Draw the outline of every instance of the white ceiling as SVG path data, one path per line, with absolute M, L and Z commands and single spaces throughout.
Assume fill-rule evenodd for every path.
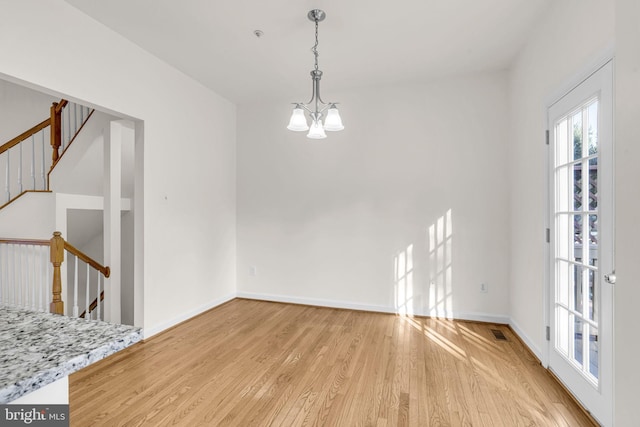
M 275 0 L 267 1 L 245 0 L 65 0 L 69 3 L 235 103 L 253 102 L 274 97 L 306 102 L 310 96 L 310 71 L 313 67 L 313 56 L 310 49 L 314 42 L 314 24 L 305 17 L 310 9 L 321 8 L 328 14 L 319 29 L 319 67 L 324 73 L 322 89 L 326 99 L 331 98 L 331 90 L 419 81 L 449 75 L 507 68 L 534 28 L 537 21 L 548 9 L 551 0 L 361 0 L 338 1 L 318 0 Z M 254 37 L 256 28 L 265 32 L 261 38 Z

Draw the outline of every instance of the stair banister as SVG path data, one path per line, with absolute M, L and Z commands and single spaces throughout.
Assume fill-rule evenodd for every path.
M 73 245 L 66 241 L 64 241 L 64 249 L 76 256 L 81 260 L 88 264 L 92 267 L 100 272 L 107 278 L 110 276 L 110 267 L 106 266 L 103 266 L 73 246 Z M 53 234 L 55 234 L 60 232 L 57 232 Z
M 48 118 L 0 146 L 0 160 L 5 166 L 4 174 L 0 175 L 0 180 L 4 178 L 4 192 L 6 196 L 0 203 L 0 209 L 27 192 L 49 191 L 49 175 L 95 110 L 77 104 L 61 98 L 60 102 L 52 103 Z M 45 159 L 45 132 L 48 127 L 50 143 L 52 149 L 51 162 Z M 12 189 L 11 182 L 13 169 L 11 157 L 18 156 L 18 160 L 13 160 L 17 171 L 17 185 Z M 40 168 L 40 177 L 42 182 L 38 184 L 36 178 L 36 166 Z M 30 156 L 23 165 L 23 146 Z M 42 144 L 41 153 L 36 154 L 36 144 Z M 23 178 L 23 168 L 25 172 L 29 167 L 30 176 Z M 30 138 L 31 140 L 30 148 L 25 142 Z M 9 150 L 15 146 L 14 155 Z M 73 115 L 73 122 L 70 116 Z M 47 168 L 48 173 L 44 174 Z

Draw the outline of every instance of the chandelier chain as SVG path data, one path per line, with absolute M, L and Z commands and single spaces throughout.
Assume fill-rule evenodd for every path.
M 315 57 L 315 71 L 318 71 L 318 57 L 319 55 L 317 47 L 318 47 L 318 21 L 316 18 L 315 23 L 315 44 L 312 49 L 313 52 Z

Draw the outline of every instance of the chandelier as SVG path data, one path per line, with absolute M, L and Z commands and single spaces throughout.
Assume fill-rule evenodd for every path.
M 338 110 L 334 102 L 325 103 L 320 96 L 320 82 L 323 72 L 318 69 L 318 23 L 324 20 L 326 16 L 324 11 L 317 9 L 313 9 L 307 13 L 307 18 L 315 23 L 315 44 L 312 49 L 315 59 L 315 68 L 311 71 L 312 85 L 312 96 L 310 101 L 306 103 L 296 103 L 287 128 L 293 131 L 309 131 L 306 137 L 314 139 L 322 139 L 327 137 L 325 131 L 339 131 L 344 129 Z M 308 112 L 311 120 L 311 127 L 309 127 L 304 111 Z M 326 117 L 323 124 L 322 120 L 326 111 Z

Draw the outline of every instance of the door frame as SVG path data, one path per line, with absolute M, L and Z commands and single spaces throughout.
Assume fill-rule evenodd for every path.
M 544 111 L 545 117 L 545 167 L 545 201 L 544 222 L 545 226 L 544 249 L 545 258 L 543 295 L 544 307 L 542 333 L 545 342 L 543 347 L 541 364 L 549 371 L 550 354 L 553 349 L 553 342 L 550 338 L 551 317 L 553 313 L 551 309 L 553 286 L 552 278 L 553 264 L 551 257 L 552 252 L 553 236 L 550 236 L 551 224 L 554 215 L 551 211 L 552 203 L 553 187 L 552 171 L 553 167 L 551 156 L 550 132 L 553 132 L 554 123 L 550 123 L 549 114 L 549 109 L 606 65 L 611 63 L 612 69 L 612 97 L 615 93 L 615 64 L 612 46 L 593 61 L 561 86 L 561 89 L 556 91 L 553 96 L 547 98 Z M 611 178 L 611 208 L 612 222 L 615 217 L 615 203 L 613 192 L 615 188 L 615 165 L 613 155 L 610 160 L 612 169 Z M 615 100 L 612 100 L 611 144 L 615 144 Z M 613 385 L 613 364 L 615 347 L 613 334 L 610 338 L 611 343 L 612 377 L 609 381 Z M 615 247 L 615 224 L 614 222 L 611 244 L 611 252 Z M 613 405 L 614 397 L 614 389 L 611 385 L 611 399 Z M 612 268 L 615 269 L 615 256 L 612 263 Z M 606 273 L 599 269 L 599 275 Z M 600 420 L 606 423 L 612 420 Z M 614 326 L 612 322 L 611 327 L 612 333 Z M 611 323 L 614 317 L 612 312 Z

